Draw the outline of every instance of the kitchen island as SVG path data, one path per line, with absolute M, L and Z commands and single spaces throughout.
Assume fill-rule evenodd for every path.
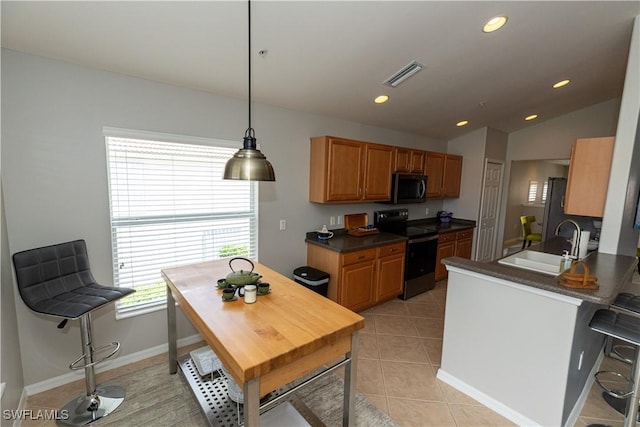
M 244 392 L 244 423 L 248 426 L 259 425 L 259 398 L 309 372 L 342 358 L 345 366 L 343 425 L 353 425 L 355 421 L 354 411 L 358 331 L 364 327 L 364 318 L 300 285 L 263 265 L 255 262 L 255 271 L 262 276 L 261 280 L 270 283 L 270 294 L 260 296 L 254 304 L 245 304 L 242 298 L 228 302 L 222 302 L 221 292 L 216 285 L 218 279 L 225 278 L 230 271 L 227 259 L 161 270 L 167 286 L 167 307 L 170 374 L 177 372 L 176 302 L 189 320 L 220 359 L 226 369 Z
M 438 378 L 477 400 L 519 425 L 573 425 L 583 405 L 602 357 L 604 336 L 591 330 L 588 323 L 596 310 L 609 305 L 631 280 L 636 261 L 636 257 L 611 255 L 593 252 L 585 260 L 593 275 L 598 277 L 599 291 L 583 291 L 561 287 L 557 283 L 558 277 L 502 265 L 497 262 L 481 263 L 455 257 L 443 261 L 449 271 L 441 368 L 438 372 Z M 555 239 L 530 248 L 559 254 L 563 248 L 564 240 Z

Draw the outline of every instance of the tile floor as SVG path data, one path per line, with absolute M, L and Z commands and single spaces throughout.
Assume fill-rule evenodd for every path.
M 366 325 L 359 338 L 358 374 L 357 389 L 378 407 L 386 412 L 401 426 L 507 426 L 515 424 L 436 378 L 441 356 L 446 292 L 446 281 L 440 281 L 433 290 L 405 301 L 399 300 L 390 301 L 361 313 L 366 318 Z M 623 416 L 603 403 L 600 387 L 595 384 L 575 426 L 582 427 L 596 423 L 614 426 L 623 426 Z M 605 357 L 603 369 L 625 372 L 630 369 L 617 361 Z
M 406 301 L 393 300 L 361 313 L 366 318 L 366 325 L 359 336 L 358 370 L 357 389 L 373 403 L 388 414 L 401 426 L 509 426 L 514 424 L 486 407 L 437 379 L 436 374 L 439 367 L 442 344 L 446 290 L 446 281 L 437 282 L 435 289 Z M 576 426 L 583 427 L 596 423 L 615 427 L 623 425 L 623 417 L 604 403 L 598 386 L 594 385 Z M 73 395 L 84 389 L 84 382 L 78 381 L 28 398 L 27 409 L 50 408 L 60 408 Z M 99 383 L 145 365 L 167 360 L 164 354 L 98 375 Z M 626 372 L 629 368 L 617 361 L 605 357 L 602 369 Z M 182 355 L 203 345 L 199 343 L 179 350 Z M 46 426 L 54 423 L 23 423 L 23 426 Z

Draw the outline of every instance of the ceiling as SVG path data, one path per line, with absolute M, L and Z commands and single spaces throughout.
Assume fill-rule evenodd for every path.
M 615 2 L 611 1 L 526 2 L 462 1 L 354 1 L 252 1 L 252 99 L 258 102 L 446 140 L 485 126 L 509 132 L 621 95 L 634 16 L 640 15 L 640 1 Z M 243 99 L 247 98 L 247 3 L 242 1 L 105 2 L 1 1 L 2 47 L 78 64 Z M 381 83 L 414 59 L 427 67 L 394 89 Z M 497 32 L 486 34 L 480 30 L 485 21 L 496 15 L 507 15 L 508 23 Z M 375 105 L 372 99 L 381 93 L 391 96 L 387 104 Z M 570 85 L 553 90 L 552 83 L 568 77 Z M 524 122 L 525 115 L 538 114 L 536 121 Z M 468 119 L 469 125 L 457 129 L 456 122 Z

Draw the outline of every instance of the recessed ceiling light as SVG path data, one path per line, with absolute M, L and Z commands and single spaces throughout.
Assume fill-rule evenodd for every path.
M 570 82 L 569 78 L 564 80 L 562 80 L 554 84 L 553 87 L 555 89 L 560 88 L 569 84 Z
M 533 114 L 526 116 L 524 120 L 527 121 L 533 120 L 537 118 L 539 116 L 536 114 Z
M 457 123 L 456 124 L 457 127 L 461 127 L 467 125 L 469 122 L 467 120 L 463 120 Z
M 496 16 L 487 21 L 483 27 L 483 32 L 488 33 L 493 32 L 499 29 L 505 25 L 507 21 L 508 18 L 505 16 Z
M 377 96 L 374 100 L 374 103 L 379 104 L 381 104 L 386 102 L 389 100 L 389 96 L 385 95 L 379 95 L 381 96 Z

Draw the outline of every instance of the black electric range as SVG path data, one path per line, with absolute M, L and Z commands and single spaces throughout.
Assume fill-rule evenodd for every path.
M 436 229 L 428 226 L 408 226 L 408 209 L 394 209 L 374 212 L 374 226 L 381 231 L 395 234 L 408 238 L 405 260 L 405 272 L 403 292 L 399 297 L 405 300 L 414 296 L 432 289 L 435 285 L 435 271 L 437 252 L 437 245 L 438 233 Z

